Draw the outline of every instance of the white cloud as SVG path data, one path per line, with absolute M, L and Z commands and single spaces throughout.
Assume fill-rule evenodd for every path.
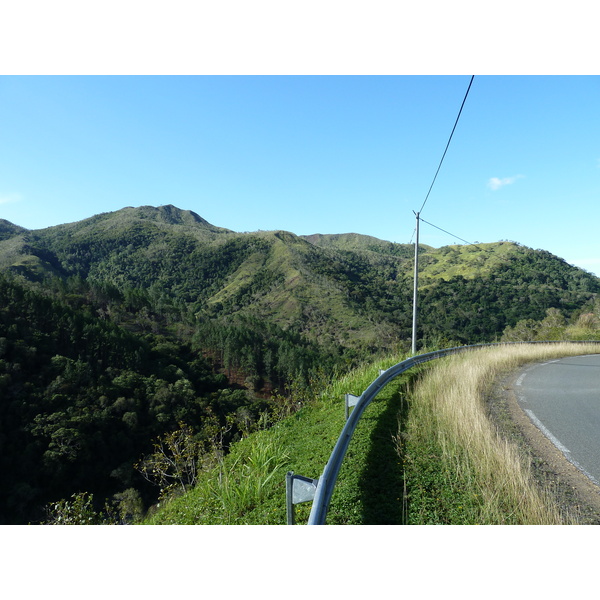
M 495 191 L 507 185 L 513 184 L 516 181 L 524 177 L 523 175 L 510 176 L 512 177 L 501 178 L 493 177 L 488 180 L 488 186 L 491 190 Z
M 18 194 L 0 194 L 0 205 L 18 202 L 21 200 L 21 196 Z

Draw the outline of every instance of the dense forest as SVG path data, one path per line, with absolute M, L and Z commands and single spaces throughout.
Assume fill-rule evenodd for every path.
M 127 522 L 125 504 L 145 510 L 168 490 L 145 469 L 159 439 L 182 430 L 207 460 L 256 427 L 264 427 L 310 398 L 332 377 L 376 355 L 410 348 L 412 309 L 412 247 L 356 234 L 298 236 L 285 231 L 238 233 L 212 225 L 193 212 L 168 206 L 129 208 L 34 232 L 0 219 L 0 459 L 2 463 L 1 523 L 47 522 L 49 506 L 78 493 L 92 493 L 98 509 L 115 510 Z M 419 291 L 420 343 L 447 346 L 539 335 L 586 336 L 596 317 L 600 280 L 547 252 L 507 242 L 464 247 L 420 248 L 423 267 Z
M 494 341 L 508 327 L 523 319 L 542 320 L 548 308 L 556 308 L 569 318 L 585 309 L 600 290 L 597 279 L 580 270 L 571 268 L 548 252 L 519 247 L 519 251 L 495 269 L 491 277 L 473 277 L 455 276 L 441 284 L 425 287 L 420 296 L 420 302 L 424 335 L 433 337 L 442 333 L 463 344 Z

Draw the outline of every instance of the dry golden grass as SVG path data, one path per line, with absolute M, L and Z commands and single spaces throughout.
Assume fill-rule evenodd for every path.
M 565 356 L 600 352 L 600 345 L 565 344 L 534 344 L 490 347 L 456 355 L 435 362 L 411 395 L 410 415 L 404 436 L 408 443 L 404 448 L 405 452 L 425 451 L 435 455 L 437 463 L 434 469 L 444 473 L 444 485 L 456 490 L 460 511 L 456 507 L 451 510 L 461 514 L 459 522 L 490 524 L 512 523 L 517 524 L 557 524 L 574 521 L 562 516 L 548 493 L 535 483 L 529 463 L 521 454 L 516 446 L 502 438 L 487 415 L 485 404 L 485 396 L 501 374 L 532 361 L 543 361 Z M 440 516 L 432 518 L 432 511 L 423 509 L 423 520 L 431 522 Z M 407 487 L 411 486 L 411 473 L 407 472 Z M 425 488 L 428 484 L 421 484 L 421 497 Z M 444 522 L 454 522 L 451 514 Z M 450 499 L 443 506 L 454 506 Z M 462 507 L 469 503 L 467 514 Z M 413 522 L 419 522 L 419 517 L 413 516 Z

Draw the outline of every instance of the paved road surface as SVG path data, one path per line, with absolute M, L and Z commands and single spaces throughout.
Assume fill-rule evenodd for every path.
M 524 371 L 517 380 L 515 389 L 519 405 L 527 413 L 534 423 L 574 465 L 586 474 L 595 484 L 600 485 L 600 355 L 584 355 L 586 356 L 569 357 L 531 366 Z

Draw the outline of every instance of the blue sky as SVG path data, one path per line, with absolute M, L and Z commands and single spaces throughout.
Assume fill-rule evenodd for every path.
M 356 232 L 396 242 L 411 242 L 417 212 L 425 200 L 469 84 L 470 76 L 6 76 L 0 77 L 0 217 L 31 230 L 74 221 L 128 206 L 171 204 L 194 211 L 215 225 L 238 231 L 282 229 L 299 234 Z M 600 117 L 600 78 L 596 76 L 484 76 L 476 75 L 443 163 L 421 215 L 421 242 L 437 247 L 465 241 L 492 242 L 506 239 L 549 251 L 588 270 L 600 273 Z

